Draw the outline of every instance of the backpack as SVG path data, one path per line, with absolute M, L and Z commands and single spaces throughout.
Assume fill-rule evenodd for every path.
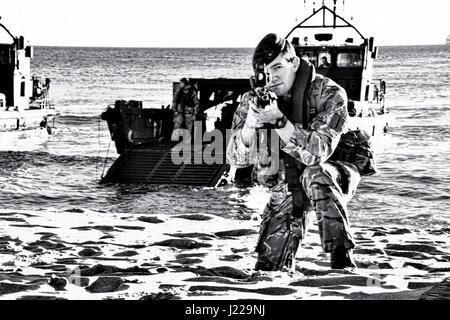
M 364 130 L 357 129 L 349 131 L 341 136 L 341 138 L 335 150 L 329 159 L 334 160 L 346 161 L 356 166 L 361 176 L 366 176 L 375 174 L 377 172 L 373 149 L 370 139 L 370 135 Z
M 341 138 L 335 150 L 328 160 L 336 160 L 345 161 L 356 166 L 361 176 L 371 175 L 377 173 L 373 149 L 370 139 L 370 135 L 365 130 L 355 129 L 342 134 Z M 310 91 L 311 80 L 315 75 L 314 68 L 306 61 L 302 59 L 297 74 L 296 80 L 294 84 L 293 105 L 301 105 L 307 107 L 302 109 L 303 113 L 293 113 L 288 116 L 289 120 L 302 123 L 304 128 L 307 128 L 310 122 L 317 115 L 317 111 L 314 105 L 307 103 L 307 95 L 304 93 Z M 354 101 L 349 100 L 346 106 L 350 117 L 356 113 Z
M 356 166 L 361 176 L 367 176 L 375 174 L 377 172 L 375 156 L 369 134 L 365 130 L 358 129 L 354 130 L 350 130 L 342 135 L 336 148 L 328 160 L 340 161 L 344 161 L 352 164 Z M 317 114 L 317 110 L 309 104 L 307 104 L 308 111 L 305 113 L 310 117 L 306 121 L 314 118 Z M 355 106 L 353 101 L 349 100 L 347 108 L 350 117 L 355 114 Z

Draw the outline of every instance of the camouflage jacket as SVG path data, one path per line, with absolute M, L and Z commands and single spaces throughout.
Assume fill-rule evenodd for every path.
M 317 74 L 313 71 L 309 89 L 306 93 L 306 103 L 309 110 L 314 110 L 313 118 L 309 122 L 308 127 L 304 129 L 301 123 L 293 123 L 295 130 L 286 144 L 280 138 L 280 149 L 293 157 L 298 165 L 303 164 L 307 166 L 322 164 L 333 154 L 343 132 L 347 131 L 347 96 L 345 90 L 330 79 Z M 276 157 L 276 150 L 257 146 L 256 138 L 250 147 L 245 146 L 241 137 L 241 130 L 244 125 L 248 111 L 250 95 L 245 93 L 234 115 L 231 138 L 227 148 L 227 159 L 230 164 L 238 168 L 254 165 L 258 181 L 264 185 L 271 185 L 284 181 L 284 164 Z M 273 161 L 279 162 L 274 165 Z M 289 107 L 293 107 L 291 102 Z
M 173 99 L 173 103 L 172 103 L 174 111 L 183 114 L 183 113 L 188 114 L 192 114 L 197 115 L 199 110 L 199 103 L 197 95 L 197 91 L 191 85 L 187 85 L 186 87 L 178 89 L 175 94 Z

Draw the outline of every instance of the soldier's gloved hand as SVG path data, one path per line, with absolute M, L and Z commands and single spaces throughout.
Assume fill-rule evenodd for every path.
M 270 124 L 274 124 L 279 118 L 283 117 L 283 113 L 279 110 L 278 105 L 276 100 L 273 100 L 269 105 L 264 108 L 258 108 L 254 103 L 250 102 L 249 105 L 249 114 L 251 109 L 254 113 L 254 116 L 257 120 L 258 123 L 265 124 L 265 123 Z

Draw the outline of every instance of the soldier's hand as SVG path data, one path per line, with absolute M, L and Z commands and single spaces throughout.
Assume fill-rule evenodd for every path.
M 276 99 L 269 104 L 269 105 L 264 108 L 258 108 L 255 104 L 251 103 L 250 102 L 249 110 L 249 114 L 251 109 L 252 110 L 256 119 L 258 123 L 265 124 L 265 123 L 274 124 L 279 118 L 283 117 L 283 113 L 279 110 L 278 105 Z
M 256 134 L 257 129 L 262 127 L 264 123 L 260 123 L 256 117 L 254 112 L 251 106 L 253 103 L 249 101 L 250 106 L 247 115 L 245 123 L 242 129 L 241 130 L 241 136 L 244 143 L 248 148 L 251 145 Z
M 258 108 L 251 99 L 250 101 L 249 99 L 249 109 L 247 115 L 245 126 L 249 129 L 253 129 L 253 130 L 261 128 L 264 126 L 264 122 L 259 121 L 258 115 L 256 111 Z

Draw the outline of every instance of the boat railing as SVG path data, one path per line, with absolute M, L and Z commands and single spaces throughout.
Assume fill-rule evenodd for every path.
M 381 104 L 381 108 L 380 108 L 383 114 L 385 111 L 385 101 L 386 85 L 385 80 L 380 78 L 375 78 L 377 79 L 372 79 L 370 82 L 370 87 L 373 87 L 373 98 L 371 101 L 369 98 L 369 102 Z
M 336 0 L 333 0 L 334 4 L 333 11 L 324 4 L 317 10 L 314 9 L 312 14 L 298 24 L 287 34 L 285 38 L 288 38 L 296 29 L 305 28 L 351 28 L 357 32 L 360 37 L 364 40 L 367 38 L 353 25 L 344 18 L 336 13 Z M 323 17 L 323 21 L 321 25 L 305 25 L 305 23 L 318 14 L 322 11 Z M 333 17 L 333 24 L 330 25 L 325 22 L 326 21 L 325 17 L 327 12 L 331 13 Z M 336 23 L 338 19 L 345 24 L 338 24 Z
M 52 106 L 49 99 L 47 97 L 43 97 L 45 98 L 35 100 L 31 102 L 30 103 L 30 109 L 52 109 Z

